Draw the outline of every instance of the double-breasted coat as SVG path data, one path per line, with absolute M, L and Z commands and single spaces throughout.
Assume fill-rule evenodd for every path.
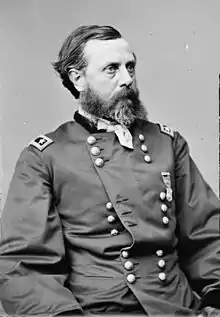
M 74 120 L 63 124 L 55 131 L 39 137 L 23 150 L 17 162 L 2 215 L 1 224 L 0 267 L 0 298 L 6 313 L 20 315 L 80 313 L 132 312 L 137 307 L 150 316 L 158 314 L 182 314 L 195 311 L 207 305 L 219 308 L 220 290 L 220 267 L 219 200 L 204 180 L 190 156 L 187 143 L 181 135 L 166 127 L 147 121 L 136 121 L 131 130 L 133 137 L 134 150 L 128 149 L 120 144 L 114 132 L 98 131 L 90 126 L 77 112 Z

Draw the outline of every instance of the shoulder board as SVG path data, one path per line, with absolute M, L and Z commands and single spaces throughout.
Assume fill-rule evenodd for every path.
M 42 151 L 51 144 L 55 142 L 48 137 L 44 135 L 41 135 L 39 136 L 30 142 L 29 145 L 31 145 L 38 149 L 38 150 Z
M 174 137 L 174 133 L 173 129 L 163 124 L 161 124 L 159 123 L 160 130 L 161 132 L 166 134 L 172 137 Z

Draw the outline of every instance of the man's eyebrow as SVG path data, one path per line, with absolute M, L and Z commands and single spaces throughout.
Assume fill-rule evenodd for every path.
M 105 62 L 102 66 L 102 68 L 109 67 L 107 66 L 113 65 L 117 65 L 121 64 L 118 62 L 112 61 L 109 61 Z
M 108 60 L 102 64 L 100 68 L 104 69 L 105 68 L 111 65 L 119 66 L 121 63 L 122 62 L 115 60 L 117 61 L 110 60 Z M 126 65 L 132 63 L 135 65 L 136 65 L 136 57 L 133 53 L 133 59 L 132 57 L 126 61 Z
M 136 65 L 136 60 L 134 59 L 132 59 L 126 62 L 126 66 L 127 64 L 131 64 Z
M 102 70 L 103 69 L 111 65 L 118 66 L 120 65 L 120 62 L 118 61 L 109 61 L 111 60 L 107 61 L 102 65 L 101 66 Z

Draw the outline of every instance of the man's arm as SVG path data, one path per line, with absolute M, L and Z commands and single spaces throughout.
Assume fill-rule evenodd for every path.
M 177 230 L 177 235 L 179 239 L 179 249 L 180 263 L 183 270 L 186 274 L 192 287 L 202 298 L 202 307 L 209 306 L 220 308 L 220 202 L 209 186 L 205 181 L 189 154 L 188 144 L 177 132 L 174 142 L 176 166 L 175 175 L 176 182 L 175 187 L 175 192 L 178 227 Z
M 81 314 L 82 310 L 71 292 L 64 286 L 68 275 L 68 268 L 65 259 L 65 249 L 62 229 L 58 213 L 54 204 L 51 185 L 51 175 L 48 167 L 42 158 L 41 152 L 29 147 L 22 152 L 16 166 L 1 219 L 0 265 L 0 299 L 7 314 L 22 315 L 36 315 Z

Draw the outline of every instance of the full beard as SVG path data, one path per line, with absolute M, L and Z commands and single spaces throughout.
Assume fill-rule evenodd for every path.
M 116 122 L 126 127 L 130 127 L 136 119 L 147 120 L 147 112 L 141 101 L 139 99 L 139 93 L 138 89 L 134 90 L 133 88 L 122 88 L 122 90 L 116 94 L 106 102 L 92 89 L 89 86 L 84 92 L 80 94 L 80 103 L 84 111 L 99 118 L 103 118 L 112 121 Z

